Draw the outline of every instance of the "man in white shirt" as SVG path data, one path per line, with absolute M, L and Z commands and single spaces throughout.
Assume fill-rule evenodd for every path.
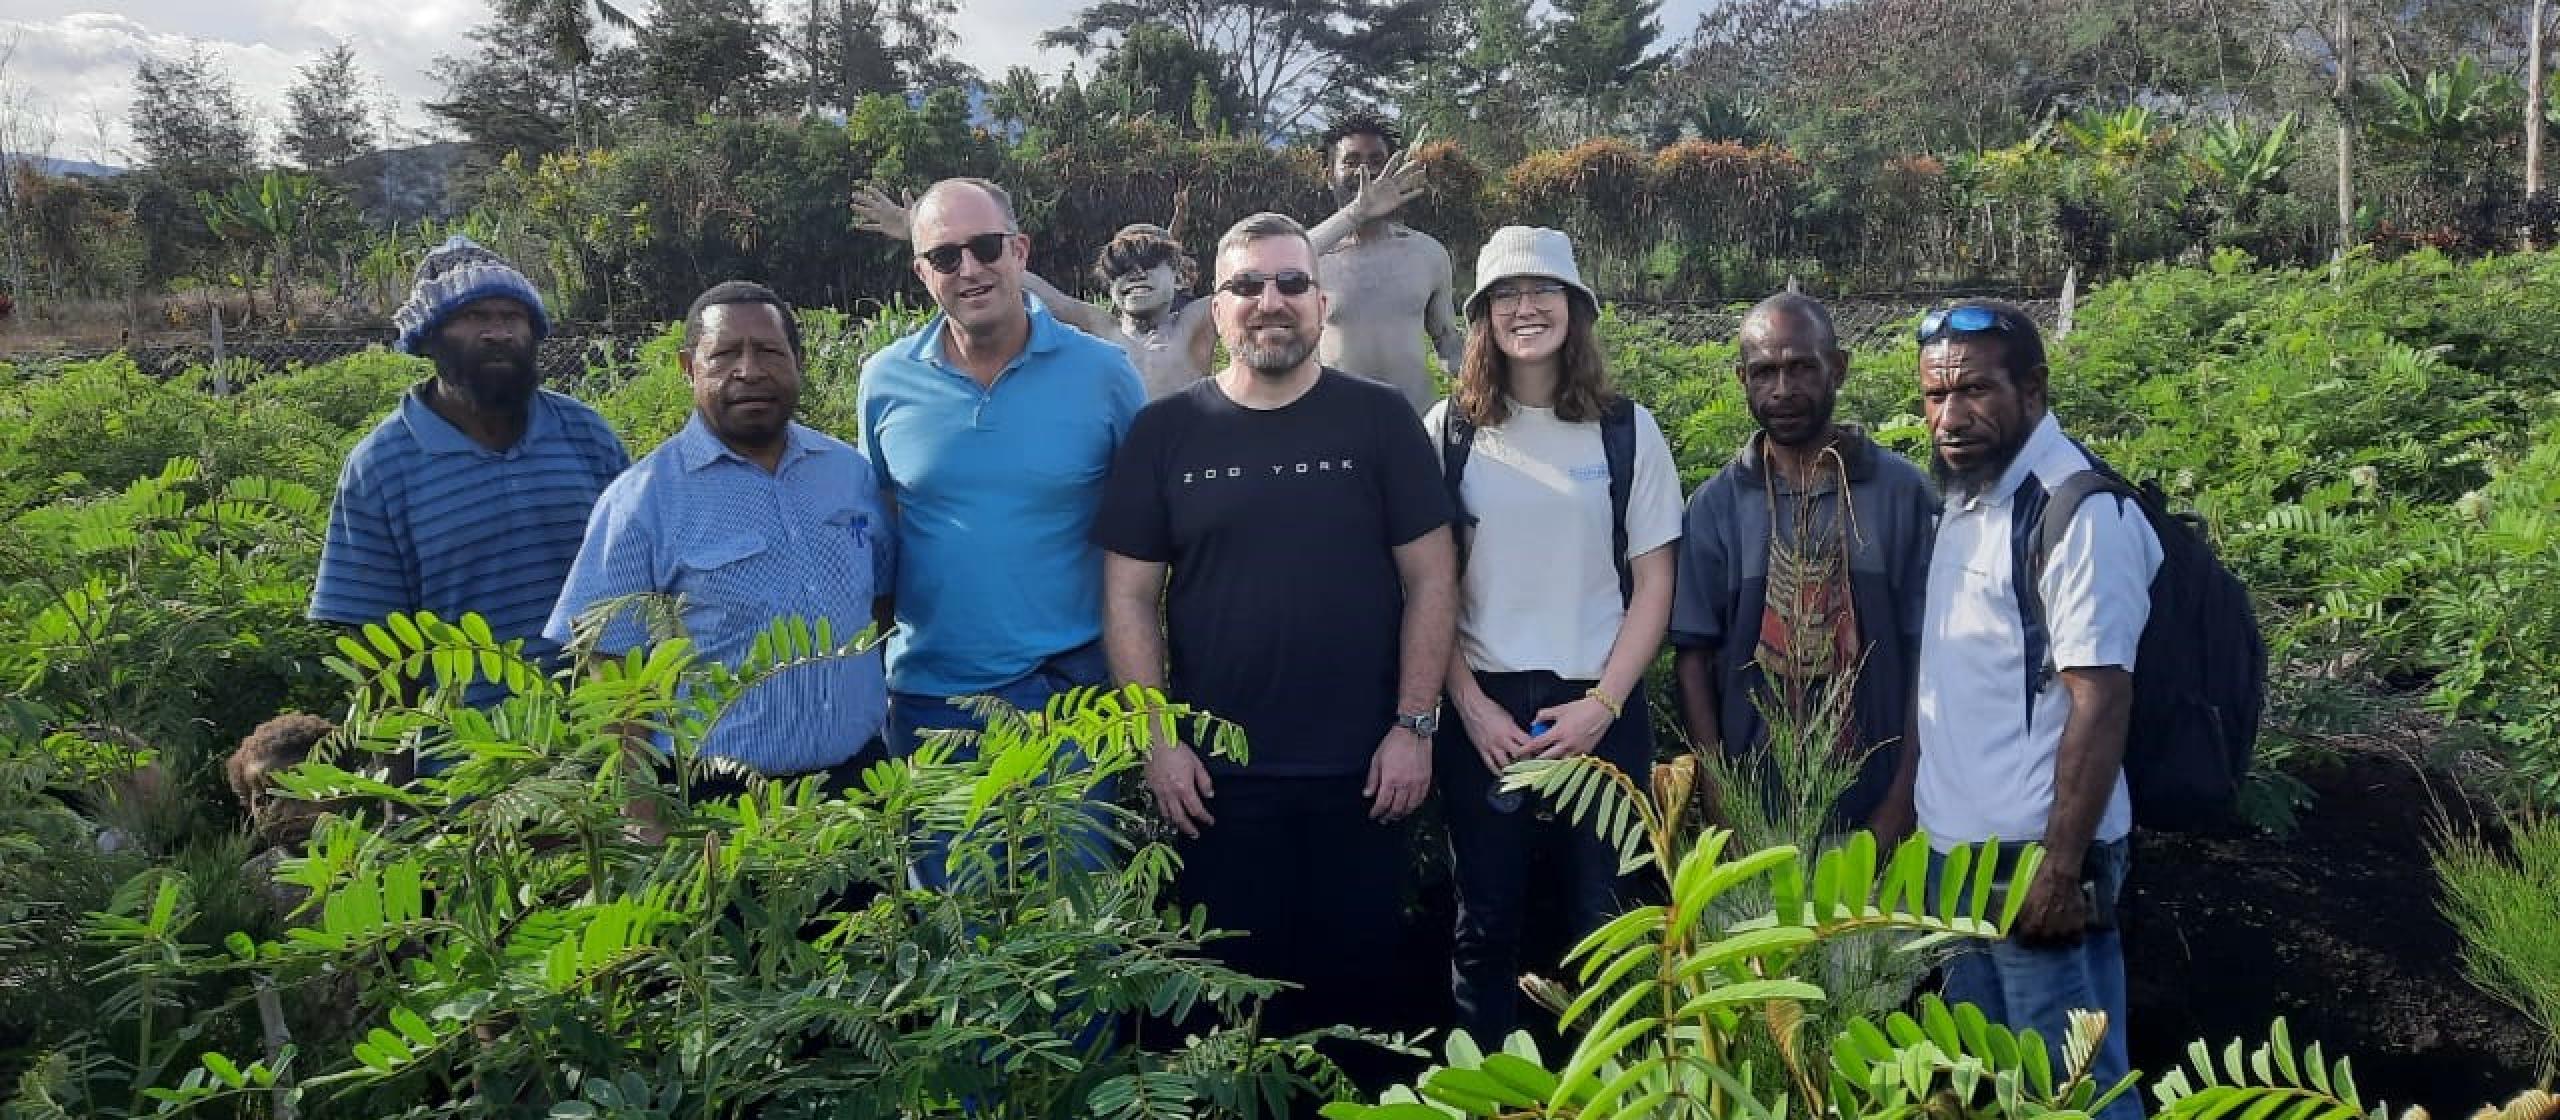
M 1949 965 L 1947 998 L 1976 1004 L 1995 1023 L 2037 1030 L 2058 1056 L 2071 1008 L 2104 1011 L 2110 1026 L 2092 1072 L 2102 1085 L 2126 1073 L 2125 979 L 2114 910 L 2128 860 L 2131 814 L 2121 768 L 2133 691 L 2136 649 L 2149 614 L 2149 586 L 2163 556 L 2156 536 L 2135 503 L 2102 494 L 2085 501 L 2049 553 L 2040 579 L 2030 588 L 2013 580 L 2052 489 L 2095 464 L 2047 412 L 2047 371 L 2041 337 L 2032 321 L 2009 305 L 1972 301 L 1929 316 L 1922 322 L 1919 373 L 1943 504 L 1929 572 L 1917 689 L 1916 737 L 1891 799 L 1912 807 L 1937 852 L 1991 840 L 2041 843 L 2047 855 L 2031 881 L 2006 885 L 2027 893 L 2009 939 L 1978 946 Z M 2101 1120 L 2140 1120 L 2140 1101 L 2128 1093 L 2102 1111 Z

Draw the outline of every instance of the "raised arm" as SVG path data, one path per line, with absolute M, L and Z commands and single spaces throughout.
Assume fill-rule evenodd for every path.
M 1393 155 L 1378 176 L 1363 183 L 1354 199 L 1307 232 L 1312 252 L 1319 256 L 1367 223 L 1388 217 L 1425 190 L 1426 184 L 1423 166 L 1409 161 L 1408 156 L 1421 138 L 1417 135 L 1415 143 Z

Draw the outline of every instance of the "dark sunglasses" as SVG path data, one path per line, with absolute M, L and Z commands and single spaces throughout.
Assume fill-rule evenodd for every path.
M 1314 285 L 1314 278 L 1305 271 L 1292 269 L 1269 275 L 1250 271 L 1237 274 L 1219 286 L 1220 290 L 1248 300 L 1261 298 L 1266 283 L 1276 285 L 1281 295 L 1291 297 L 1304 296 Z
M 917 254 L 937 272 L 946 275 L 954 273 L 959 269 L 964 249 L 982 264 L 992 265 L 1004 254 L 1010 233 L 986 233 L 971 238 L 961 243 L 940 245 Z
M 2004 314 L 1992 308 L 1969 304 L 1931 312 L 1922 319 L 1917 332 L 1917 341 L 1924 345 L 1947 335 L 1987 332 L 2010 333 L 2015 329 Z

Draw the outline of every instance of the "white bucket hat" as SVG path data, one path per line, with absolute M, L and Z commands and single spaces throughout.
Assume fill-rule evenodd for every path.
M 1581 280 L 1568 236 L 1556 228 L 1517 226 L 1500 227 L 1483 246 L 1477 262 L 1475 288 L 1462 306 L 1470 319 L 1480 314 L 1489 289 L 1501 279 L 1520 276 L 1541 276 L 1556 279 L 1597 307 L 1597 298 Z

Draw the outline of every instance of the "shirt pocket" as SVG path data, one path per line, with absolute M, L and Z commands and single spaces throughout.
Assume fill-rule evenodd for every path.
M 766 541 L 753 537 L 729 537 L 689 543 L 678 554 L 676 583 L 685 629 L 698 648 L 707 651 L 735 644 L 743 648 L 753 632 L 764 625 L 758 563 L 767 551 Z
M 865 600 L 878 595 L 883 589 L 894 585 L 894 548 L 882 523 L 865 504 L 846 495 L 834 506 L 819 511 L 818 540 L 819 562 L 829 566 L 841 565 L 844 570 L 824 574 L 845 579 Z

